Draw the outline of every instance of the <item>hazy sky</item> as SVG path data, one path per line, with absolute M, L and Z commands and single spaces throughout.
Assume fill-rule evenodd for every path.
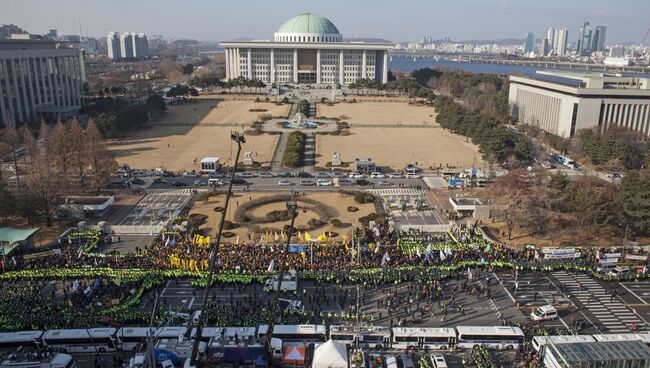
M 66 34 L 78 34 L 81 21 L 83 33 L 92 36 L 105 36 L 110 30 L 142 32 L 178 38 L 191 38 L 210 41 L 247 37 L 269 39 L 283 21 L 300 12 L 315 12 L 332 20 L 345 37 L 375 37 L 398 41 L 417 40 L 423 35 L 430 35 L 437 38 L 450 37 L 455 40 L 476 39 L 523 38 L 526 32 L 533 31 L 538 38 L 550 27 L 567 27 L 570 33 L 569 42 L 575 42 L 577 28 L 584 21 L 607 26 L 607 43 L 632 41 L 638 44 L 649 27 L 650 0 L 390 0 L 164 0 L 1 0 L 0 24 L 14 23 L 33 33 L 46 33 L 48 29 L 55 28 Z

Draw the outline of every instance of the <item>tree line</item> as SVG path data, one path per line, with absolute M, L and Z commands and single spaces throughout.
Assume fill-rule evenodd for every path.
M 59 120 L 52 128 L 43 120 L 36 134 L 25 125 L 17 129 L 11 124 L 0 131 L 0 152 L 3 158 L 9 156 L 13 162 L 15 177 L 15 190 L 9 190 L 7 177 L 0 177 L 0 221 L 6 222 L 10 217 L 24 217 L 31 225 L 42 218 L 49 227 L 57 205 L 61 204 L 62 196 L 87 192 L 91 190 L 98 192 L 106 184 L 117 165 L 109 151 L 98 127 L 91 117 L 84 128 L 75 117 L 65 123 Z M 19 158 L 16 152 L 22 152 Z
M 123 98 L 110 97 L 99 97 L 94 99 L 90 104 L 83 107 L 80 111 L 81 114 L 87 114 L 94 119 L 96 125 L 104 137 L 111 138 L 124 137 L 126 133 L 143 127 L 147 124 L 151 117 L 160 115 L 166 111 L 167 107 L 163 98 L 157 94 L 151 94 L 145 102 Z

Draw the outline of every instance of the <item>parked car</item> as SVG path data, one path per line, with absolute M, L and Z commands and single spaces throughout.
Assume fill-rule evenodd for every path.
M 184 172 L 183 175 L 183 177 L 188 178 L 196 178 L 199 176 L 194 172 Z
M 341 186 L 349 186 L 353 184 L 354 183 L 350 180 L 346 178 L 342 178 L 338 180 L 338 184 Z
M 316 172 L 314 175 L 314 177 L 319 178 L 329 178 L 332 176 L 329 173 L 325 172 Z
M 348 176 L 346 174 L 341 172 L 336 171 L 331 173 L 331 176 L 335 178 L 344 178 Z
M 187 183 L 179 181 L 177 181 L 172 184 L 175 187 L 183 187 L 188 185 Z
M 290 181 L 285 179 L 281 180 L 279 180 L 278 183 L 279 186 L 291 186 L 294 184 Z
M 303 178 L 310 178 L 313 176 L 310 173 L 306 172 L 300 172 L 299 174 L 298 172 L 298 177 Z
M 302 179 L 304 180 L 300 180 L 300 185 L 305 186 L 312 186 L 316 184 L 317 183 L 312 180 L 308 179 Z
M 284 173 L 280 173 L 279 172 L 278 177 L 284 178 L 288 178 L 292 176 L 290 172 L 282 172 Z
M 208 184 L 204 181 L 205 180 L 200 179 L 198 179 L 194 181 L 194 185 L 197 186 L 204 186 Z
M 221 178 L 225 176 L 222 173 L 218 172 L 211 172 L 208 174 L 208 178 Z
M 353 172 L 349 174 L 349 178 L 354 179 L 359 179 L 364 178 L 364 175 L 360 173 L 356 172 Z
M 241 178 L 253 178 L 257 176 L 255 173 L 251 172 L 243 172 L 238 175 Z
M 212 178 L 210 179 L 208 179 L 208 185 L 213 186 L 220 186 L 224 184 L 224 182 L 222 179 Z
M 405 177 L 405 178 L 410 179 L 419 179 L 422 177 L 418 174 L 412 173 L 407 173 Z
M 385 175 L 383 173 L 379 172 L 372 172 L 370 175 L 371 179 L 372 178 L 378 179 L 385 178 Z
M 317 181 L 317 185 L 320 186 L 330 186 L 332 185 L 332 181 L 327 179 L 318 179 Z
M 626 266 L 619 266 L 607 273 L 607 275 L 616 277 L 617 276 L 621 276 L 626 275 L 630 273 L 630 268 Z
M 145 185 L 145 181 L 139 178 L 135 178 L 131 180 L 131 184 L 134 185 Z
M 401 174 L 397 172 L 392 172 L 394 173 L 390 173 L 386 176 L 388 176 L 388 178 L 399 179 L 403 178 L 404 176 Z
M 241 178 L 236 178 L 232 181 L 233 185 L 249 185 L 249 182 Z
M 430 358 L 432 363 L 433 368 L 448 368 L 448 366 L 446 360 L 442 354 L 438 353 L 430 354 Z
M 382 180 L 383 181 L 379 181 L 378 184 L 380 186 L 390 186 L 395 185 L 391 182 L 390 182 Z
M 260 172 L 258 176 L 258 177 L 263 178 L 273 178 L 274 176 L 274 174 L 270 172 Z
M 356 184 L 361 186 L 370 185 L 371 183 L 367 179 L 363 178 L 356 180 Z
M 153 179 L 153 183 L 160 184 L 166 184 L 167 182 L 167 180 L 160 177 L 157 177 Z M 140 180 L 139 178 L 138 180 Z

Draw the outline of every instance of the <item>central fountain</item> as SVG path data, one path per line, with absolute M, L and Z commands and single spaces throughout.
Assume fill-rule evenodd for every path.
M 295 129 L 315 129 L 320 125 L 316 122 L 308 121 L 304 113 L 298 111 L 290 121 L 286 121 L 282 124 L 284 128 Z

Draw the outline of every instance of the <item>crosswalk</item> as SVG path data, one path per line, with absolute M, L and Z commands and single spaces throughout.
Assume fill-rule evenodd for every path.
M 648 327 L 631 309 L 617 298 L 612 299 L 610 293 L 589 276 L 585 274 L 571 274 L 565 271 L 559 271 L 552 274 L 555 278 L 564 284 L 571 295 L 575 296 L 585 307 L 584 311 L 593 315 L 604 328 L 597 327 L 606 333 L 630 333 L 629 325 L 634 323 L 640 331 L 647 331 Z
M 426 192 L 420 189 L 404 188 L 388 188 L 386 189 L 374 189 L 368 190 L 373 194 L 381 196 L 392 196 L 411 195 L 415 196 L 416 195 L 422 195 Z
M 208 190 L 206 189 L 147 189 L 146 192 L 148 194 L 169 195 L 192 195 L 193 190 L 194 191 L 203 192 Z

